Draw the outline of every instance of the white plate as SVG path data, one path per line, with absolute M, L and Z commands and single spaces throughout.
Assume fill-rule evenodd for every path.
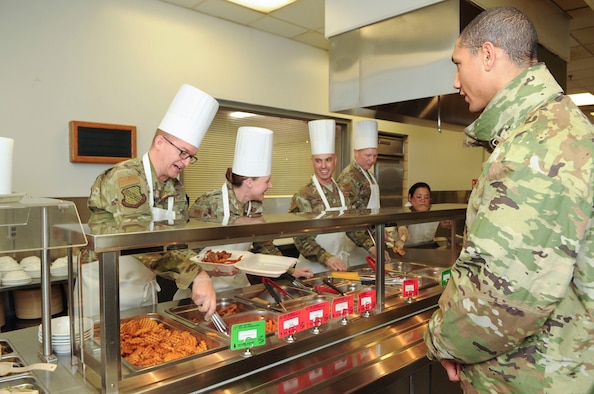
M 69 337 L 70 333 L 70 327 L 69 316 L 60 316 L 62 317 L 53 318 L 51 321 L 51 325 L 52 337 L 60 336 L 60 335 Z M 86 336 L 92 330 L 94 323 L 92 319 L 84 317 L 83 320 L 83 331 Z M 78 319 L 75 319 L 75 329 L 78 329 Z M 42 331 L 42 327 L 41 323 L 38 327 L 38 331 L 41 332 Z
M 12 286 L 23 285 L 28 284 L 32 282 L 32 280 L 30 277 L 29 279 L 17 280 L 8 280 L 2 279 L 2 285 L 5 286 Z
M 243 260 L 235 264 L 235 267 L 246 273 L 255 275 L 271 277 L 278 277 L 285 272 L 297 262 L 297 259 L 292 257 L 270 255 L 264 254 L 253 254 L 252 258 Z
M 221 251 L 221 249 L 209 248 L 204 250 L 197 256 L 190 258 L 199 264 L 204 270 L 211 271 L 218 268 L 222 272 L 231 272 L 236 265 L 242 262 L 244 262 L 252 258 L 254 254 L 248 251 L 241 251 L 223 249 L 227 252 L 231 253 L 230 260 L 236 260 L 242 258 L 238 263 L 220 264 L 222 263 L 212 263 L 201 261 L 209 250 L 216 251 Z
M 0 195 L 0 204 L 3 204 L 14 203 L 18 202 L 23 198 L 26 193 L 11 193 L 13 194 Z
M 41 271 L 39 270 L 26 270 L 24 271 L 32 277 L 30 278 L 40 278 L 41 276 Z

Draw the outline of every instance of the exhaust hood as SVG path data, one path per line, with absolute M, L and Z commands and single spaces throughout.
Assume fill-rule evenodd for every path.
M 447 0 L 330 37 L 329 58 L 329 111 L 372 118 L 420 125 L 461 131 L 480 115 L 468 111 L 468 105 L 452 85 L 456 70 L 451 60 L 452 51 L 460 32 L 483 9 L 465 0 Z M 552 59 L 544 59 L 539 47 L 539 57 L 546 62 L 553 74 L 564 88 L 566 78 L 566 63 L 554 55 Z M 551 60 L 559 65 L 550 65 Z

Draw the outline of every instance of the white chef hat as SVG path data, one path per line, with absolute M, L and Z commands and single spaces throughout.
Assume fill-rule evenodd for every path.
M 237 134 L 236 141 L 234 158 L 232 168 L 232 172 L 238 175 L 250 177 L 254 177 L 267 176 L 271 175 L 273 138 L 273 132 L 268 129 L 257 127 L 240 127 Z
M 308 122 L 311 149 L 312 155 L 327 154 L 335 154 L 335 120 L 328 119 L 326 120 L 316 120 Z
M 378 126 L 377 121 L 373 120 L 364 120 L 356 123 L 354 133 L 354 149 L 358 149 L 377 148 L 378 140 Z
M 159 127 L 159 129 L 180 139 L 198 148 L 200 145 L 218 109 L 219 105 L 215 99 L 204 92 L 185 83 L 178 91 Z

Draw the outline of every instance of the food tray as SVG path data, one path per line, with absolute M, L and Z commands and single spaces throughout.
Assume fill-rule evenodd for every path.
M 265 309 L 256 309 L 230 316 L 222 317 L 231 332 L 231 326 L 237 324 L 259 321 L 260 320 L 269 320 L 273 322 L 274 326 L 274 330 L 267 330 L 265 334 L 270 335 L 276 333 L 277 329 L 277 324 L 278 313 Z M 200 325 L 209 330 L 216 332 L 216 328 L 212 322 L 204 322 Z
M 7 376 L 3 377 L 0 381 L 0 391 L 5 390 L 11 392 L 18 393 L 20 390 L 24 392 L 28 391 L 37 390 L 41 394 L 48 393 L 33 376 L 13 375 L 15 376 Z
M 166 309 L 166 312 L 175 316 L 191 324 L 198 324 L 205 321 L 204 317 L 204 313 L 199 311 L 197 306 L 192 301 L 192 304 L 183 305 Z M 231 298 L 222 298 L 217 300 L 217 311 L 222 317 L 226 317 L 230 314 L 225 312 L 235 305 L 237 310 L 232 314 L 236 314 L 255 309 L 256 307 L 250 304 Z
M 149 366 L 138 366 L 131 363 L 122 356 L 122 365 L 124 365 L 132 371 L 145 371 L 154 368 L 161 367 L 194 357 L 209 354 L 228 346 L 209 336 L 191 329 L 180 323 L 174 320 L 156 313 L 149 313 L 147 314 L 134 316 L 129 318 L 121 319 L 121 325 L 131 320 L 139 320 L 145 318 L 161 323 L 168 329 L 186 332 L 195 337 L 200 341 L 204 340 L 208 348 L 206 351 L 197 353 L 157 364 Z M 96 336 L 95 339 L 98 343 L 101 339 Z M 99 333 L 98 329 L 95 332 Z
M 298 259 L 291 257 L 262 254 L 253 254 L 252 258 L 242 260 L 235 264 L 235 267 L 248 274 L 277 278 L 284 273 L 290 268 L 297 263 Z
M 260 288 L 254 289 L 249 288 L 237 297 L 267 307 L 276 306 L 277 304 L 275 300 L 269 292 L 265 289 Z M 287 297 L 283 295 L 277 290 L 278 293 L 283 303 L 289 300 L 294 299 L 311 296 L 316 294 L 313 290 L 309 290 L 282 285 L 281 287 L 293 298 Z
M 217 269 L 221 272 L 231 272 L 235 269 L 237 264 L 244 262 L 251 259 L 255 255 L 248 251 L 242 251 L 222 249 L 212 248 L 206 248 L 197 256 L 192 257 L 191 260 L 197 263 L 201 267 L 205 270 L 210 271 Z M 238 263 L 214 263 L 206 262 L 202 261 L 206 254 L 209 250 L 216 251 L 220 251 L 224 250 L 231 254 L 230 260 L 234 260 L 241 259 Z

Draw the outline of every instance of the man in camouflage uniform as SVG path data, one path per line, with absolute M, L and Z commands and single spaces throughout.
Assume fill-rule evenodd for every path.
M 374 119 L 356 122 L 354 133 L 354 157 L 347 167 L 342 171 L 337 180 L 338 185 L 345 194 L 351 204 L 351 208 L 356 210 L 380 208 L 380 199 L 379 186 L 374 176 L 369 170 L 374 166 L 377 159 L 377 140 L 378 136 L 377 123 Z
M 488 145 L 492 152 L 471 195 L 467 215 L 467 235 L 460 255 L 452 268 L 452 275 L 439 302 L 439 307 L 430 320 L 425 336 L 429 358 L 440 360 L 452 381 L 460 381 L 465 393 L 594 393 L 594 232 L 593 228 L 594 172 L 594 128 L 559 86 L 544 64 L 536 64 L 537 36 L 534 27 L 525 15 L 510 7 L 497 7 L 483 12 L 464 29 L 457 41 L 452 58 L 457 67 L 454 85 L 465 98 L 471 111 L 483 111 L 480 117 L 465 130 L 468 137 L 477 142 Z
M 310 137 L 310 143 L 312 151 L 312 161 L 314 172 L 311 180 L 292 197 L 289 212 L 309 212 L 318 213 L 335 210 L 346 210 L 349 206 L 349 201 L 332 177 L 336 163 L 336 156 L 334 152 L 334 144 L 335 122 L 330 120 L 309 121 Z M 348 269 L 347 265 L 337 254 L 344 249 L 345 233 L 338 233 L 294 237 L 295 245 L 301 255 L 297 267 L 306 266 L 311 267 L 316 273 L 328 269 L 339 271 L 344 271 Z M 376 250 L 372 239 L 364 231 L 346 232 L 346 234 L 357 246 L 362 247 L 370 253 L 375 256 Z
M 149 151 L 144 156 L 121 162 L 99 175 L 93 185 L 87 205 L 91 213 L 89 225 L 93 232 L 108 227 L 114 227 L 123 232 L 151 228 L 154 223 L 181 224 L 188 222 L 188 198 L 184 188 L 178 177 L 182 170 L 191 163 L 195 162 L 199 146 L 218 108 L 218 103 L 204 92 L 188 85 L 182 85 L 155 134 Z M 206 272 L 201 272 L 200 267 L 188 258 L 196 253 L 187 250 L 162 253 L 136 255 L 135 257 L 160 276 L 174 280 L 179 289 L 185 289 L 192 284 L 192 299 L 208 315 L 212 314 L 216 306 L 216 295 L 209 276 Z

